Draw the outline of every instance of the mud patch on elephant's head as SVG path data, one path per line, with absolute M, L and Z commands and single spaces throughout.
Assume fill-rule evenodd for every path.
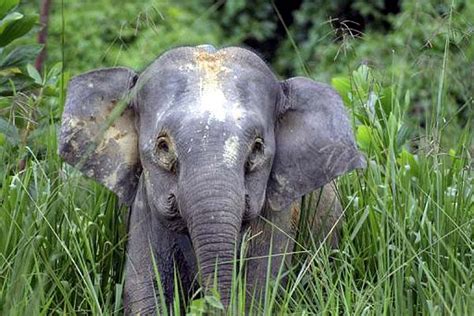
M 239 143 L 239 137 L 235 136 L 230 136 L 225 142 L 224 147 L 223 160 L 225 164 L 229 167 L 233 167 L 237 161 L 240 148 Z
M 222 54 L 218 53 L 210 53 L 206 51 L 200 49 L 195 53 L 195 58 L 197 63 L 203 72 L 209 76 L 213 76 L 218 74 L 226 69 L 223 65 L 223 60 L 224 58 Z
M 198 49 L 194 55 L 196 64 L 199 71 L 200 82 L 201 90 L 211 90 L 222 89 L 222 81 L 224 76 L 232 70 L 224 65 L 226 55 L 220 52 L 210 53 L 207 51 L 200 49 Z
M 223 122 L 227 120 L 237 121 L 243 118 L 245 112 L 241 105 L 237 100 L 233 99 L 232 95 L 224 88 L 224 85 L 231 76 L 233 70 L 225 65 L 230 56 L 224 51 L 210 52 L 204 49 L 197 49 L 194 55 L 194 60 L 198 72 L 199 100 L 193 108 L 193 112 L 197 112 L 208 116 L 208 124 L 212 121 L 218 121 Z

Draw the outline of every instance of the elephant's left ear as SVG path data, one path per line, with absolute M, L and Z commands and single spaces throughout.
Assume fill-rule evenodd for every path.
M 272 210 L 280 210 L 289 206 L 291 202 L 308 193 L 326 184 L 338 176 L 357 168 L 364 168 L 366 163 L 364 157 L 357 151 L 352 131 L 344 106 L 338 94 L 330 87 L 302 77 L 297 77 L 281 82 L 282 94 L 278 107 L 279 118 L 276 124 L 275 136 L 276 140 L 276 151 L 267 190 L 267 200 Z
M 135 127 L 135 112 L 128 104 L 131 97 L 131 91 L 137 76 L 133 71 L 126 68 L 111 68 L 93 71 L 74 77 L 69 83 L 59 139 L 59 152 L 65 161 L 82 171 L 85 175 L 98 181 L 117 194 L 120 200 L 124 203 L 130 205 L 134 196 L 138 181 L 138 175 L 141 169 L 138 153 L 138 139 Z

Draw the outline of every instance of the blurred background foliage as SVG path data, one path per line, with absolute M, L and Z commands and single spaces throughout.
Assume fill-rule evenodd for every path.
M 454 83 L 440 88 L 447 90 L 442 114 L 462 127 L 472 115 L 472 93 L 474 87 L 474 44 L 472 40 L 474 15 L 474 2 L 468 0 L 454 1 L 412 1 L 394 0 L 350 1 L 346 0 L 324 1 L 299 0 L 295 1 L 239 0 L 224 1 L 220 0 L 174 1 L 140 0 L 119 1 L 111 0 L 52 1 L 48 41 L 48 62 L 63 61 L 65 69 L 73 75 L 95 68 L 121 65 L 141 70 L 161 53 L 175 46 L 208 43 L 219 47 L 233 45 L 248 47 L 259 53 L 282 77 L 304 75 L 327 82 L 336 76 L 347 76 L 361 64 L 369 65 L 382 82 L 398 82 L 396 94 L 410 92 L 411 121 L 414 126 L 424 127 L 438 97 L 429 92 L 440 85 L 439 70 L 443 67 L 445 52 L 450 60 L 442 81 Z M 21 9 L 32 14 L 38 10 L 38 0 L 24 0 Z M 456 124 L 450 124 L 452 134 L 457 132 Z

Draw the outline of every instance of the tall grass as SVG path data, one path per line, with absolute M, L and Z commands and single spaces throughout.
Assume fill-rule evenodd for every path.
M 343 177 L 339 180 L 339 196 L 344 206 L 343 232 L 338 249 L 332 249 L 306 234 L 299 234 L 297 241 L 301 248 L 286 271 L 288 283 L 268 282 L 264 302 L 252 306 L 251 311 L 257 315 L 291 314 L 304 315 L 321 314 L 382 315 L 390 314 L 468 315 L 474 312 L 474 175 L 470 149 L 472 145 L 472 122 L 468 122 L 460 137 L 449 141 L 452 147 L 444 149 L 439 145 L 442 138 L 450 138 L 446 126 L 453 122 L 444 115 L 446 86 L 451 84 L 445 75 L 451 65 L 447 48 L 438 75 L 439 84 L 431 92 L 435 97 L 426 129 L 409 130 L 407 126 L 410 104 L 409 91 L 400 91 L 405 72 L 385 86 L 368 67 L 363 66 L 347 77 L 333 82 L 346 101 L 354 122 L 358 142 L 368 161 L 368 168 Z M 24 143 L 17 146 L 3 145 L 0 155 L 1 172 L 0 223 L 0 315 L 75 314 L 122 314 L 124 249 L 126 238 L 125 218 L 127 210 L 120 206 L 114 196 L 101 186 L 84 178 L 76 171 L 63 163 L 57 156 L 57 128 L 52 110 L 42 132 L 42 147 Z M 186 311 L 194 314 L 217 313 L 222 307 L 217 294 L 202 296 L 198 294 L 191 299 Z M 235 282 L 229 314 L 245 312 L 245 282 L 241 266 L 237 265 L 234 274 Z M 166 310 L 171 314 L 181 314 L 180 300 L 185 294 L 177 293 L 175 303 Z M 31 107 L 45 107 L 47 97 L 26 98 Z M 17 166 L 24 159 L 26 163 L 25 168 Z M 63 97 L 50 102 L 62 103 Z M 449 47 L 449 30 L 445 41 Z

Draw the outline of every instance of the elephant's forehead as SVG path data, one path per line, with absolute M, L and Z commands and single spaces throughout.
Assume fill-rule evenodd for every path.
M 191 115 L 205 118 L 210 125 L 214 121 L 224 122 L 227 121 L 232 121 L 238 124 L 244 119 L 247 114 L 247 111 L 240 101 L 232 95 L 228 93 L 220 86 L 216 86 L 208 85 L 204 83 L 200 83 L 199 92 L 196 97 L 195 102 L 188 103 L 185 106 Z
M 219 52 L 211 53 L 200 49 L 195 51 L 192 59 L 188 62 L 184 63 L 179 66 L 179 71 L 186 73 L 189 72 L 191 77 L 195 78 L 194 86 L 197 84 L 195 98 L 195 102 L 190 102 L 185 104 L 186 111 L 195 116 L 203 116 L 207 118 L 208 122 L 217 121 L 223 122 L 229 120 L 238 122 L 243 119 L 246 114 L 246 110 L 239 99 L 233 88 L 229 86 L 228 82 L 237 79 L 237 72 L 227 63 L 228 57 L 226 53 Z
M 225 65 L 225 62 L 228 58 L 227 54 L 220 52 L 210 53 L 204 50 L 196 50 L 194 54 L 194 61 L 199 73 L 203 85 L 208 85 L 213 86 L 218 85 L 224 76 L 229 73 L 233 71 L 231 68 Z
M 149 114 L 156 113 L 148 118 L 155 121 L 157 126 L 168 117 L 177 118 L 181 121 L 186 121 L 190 118 L 198 118 L 207 125 L 211 126 L 216 123 L 229 123 L 244 128 L 250 118 L 256 114 L 263 117 L 273 114 L 273 90 L 271 89 L 274 79 L 269 77 L 268 73 L 260 69 L 262 65 L 258 66 L 247 56 L 242 56 L 242 50 L 230 49 L 224 49 L 213 52 L 203 49 L 178 49 L 173 53 L 169 53 L 150 66 L 141 77 L 139 86 L 143 87 L 144 107 Z
M 212 53 L 206 52 L 208 51 L 198 49 L 194 51 L 191 58 L 182 59 L 172 66 L 180 72 L 186 75 L 199 78 L 202 85 L 217 86 L 227 79 L 234 71 L 234 67 L 239 66 L 232 61 L 230 55 L 224 51 L 219 51 Z

